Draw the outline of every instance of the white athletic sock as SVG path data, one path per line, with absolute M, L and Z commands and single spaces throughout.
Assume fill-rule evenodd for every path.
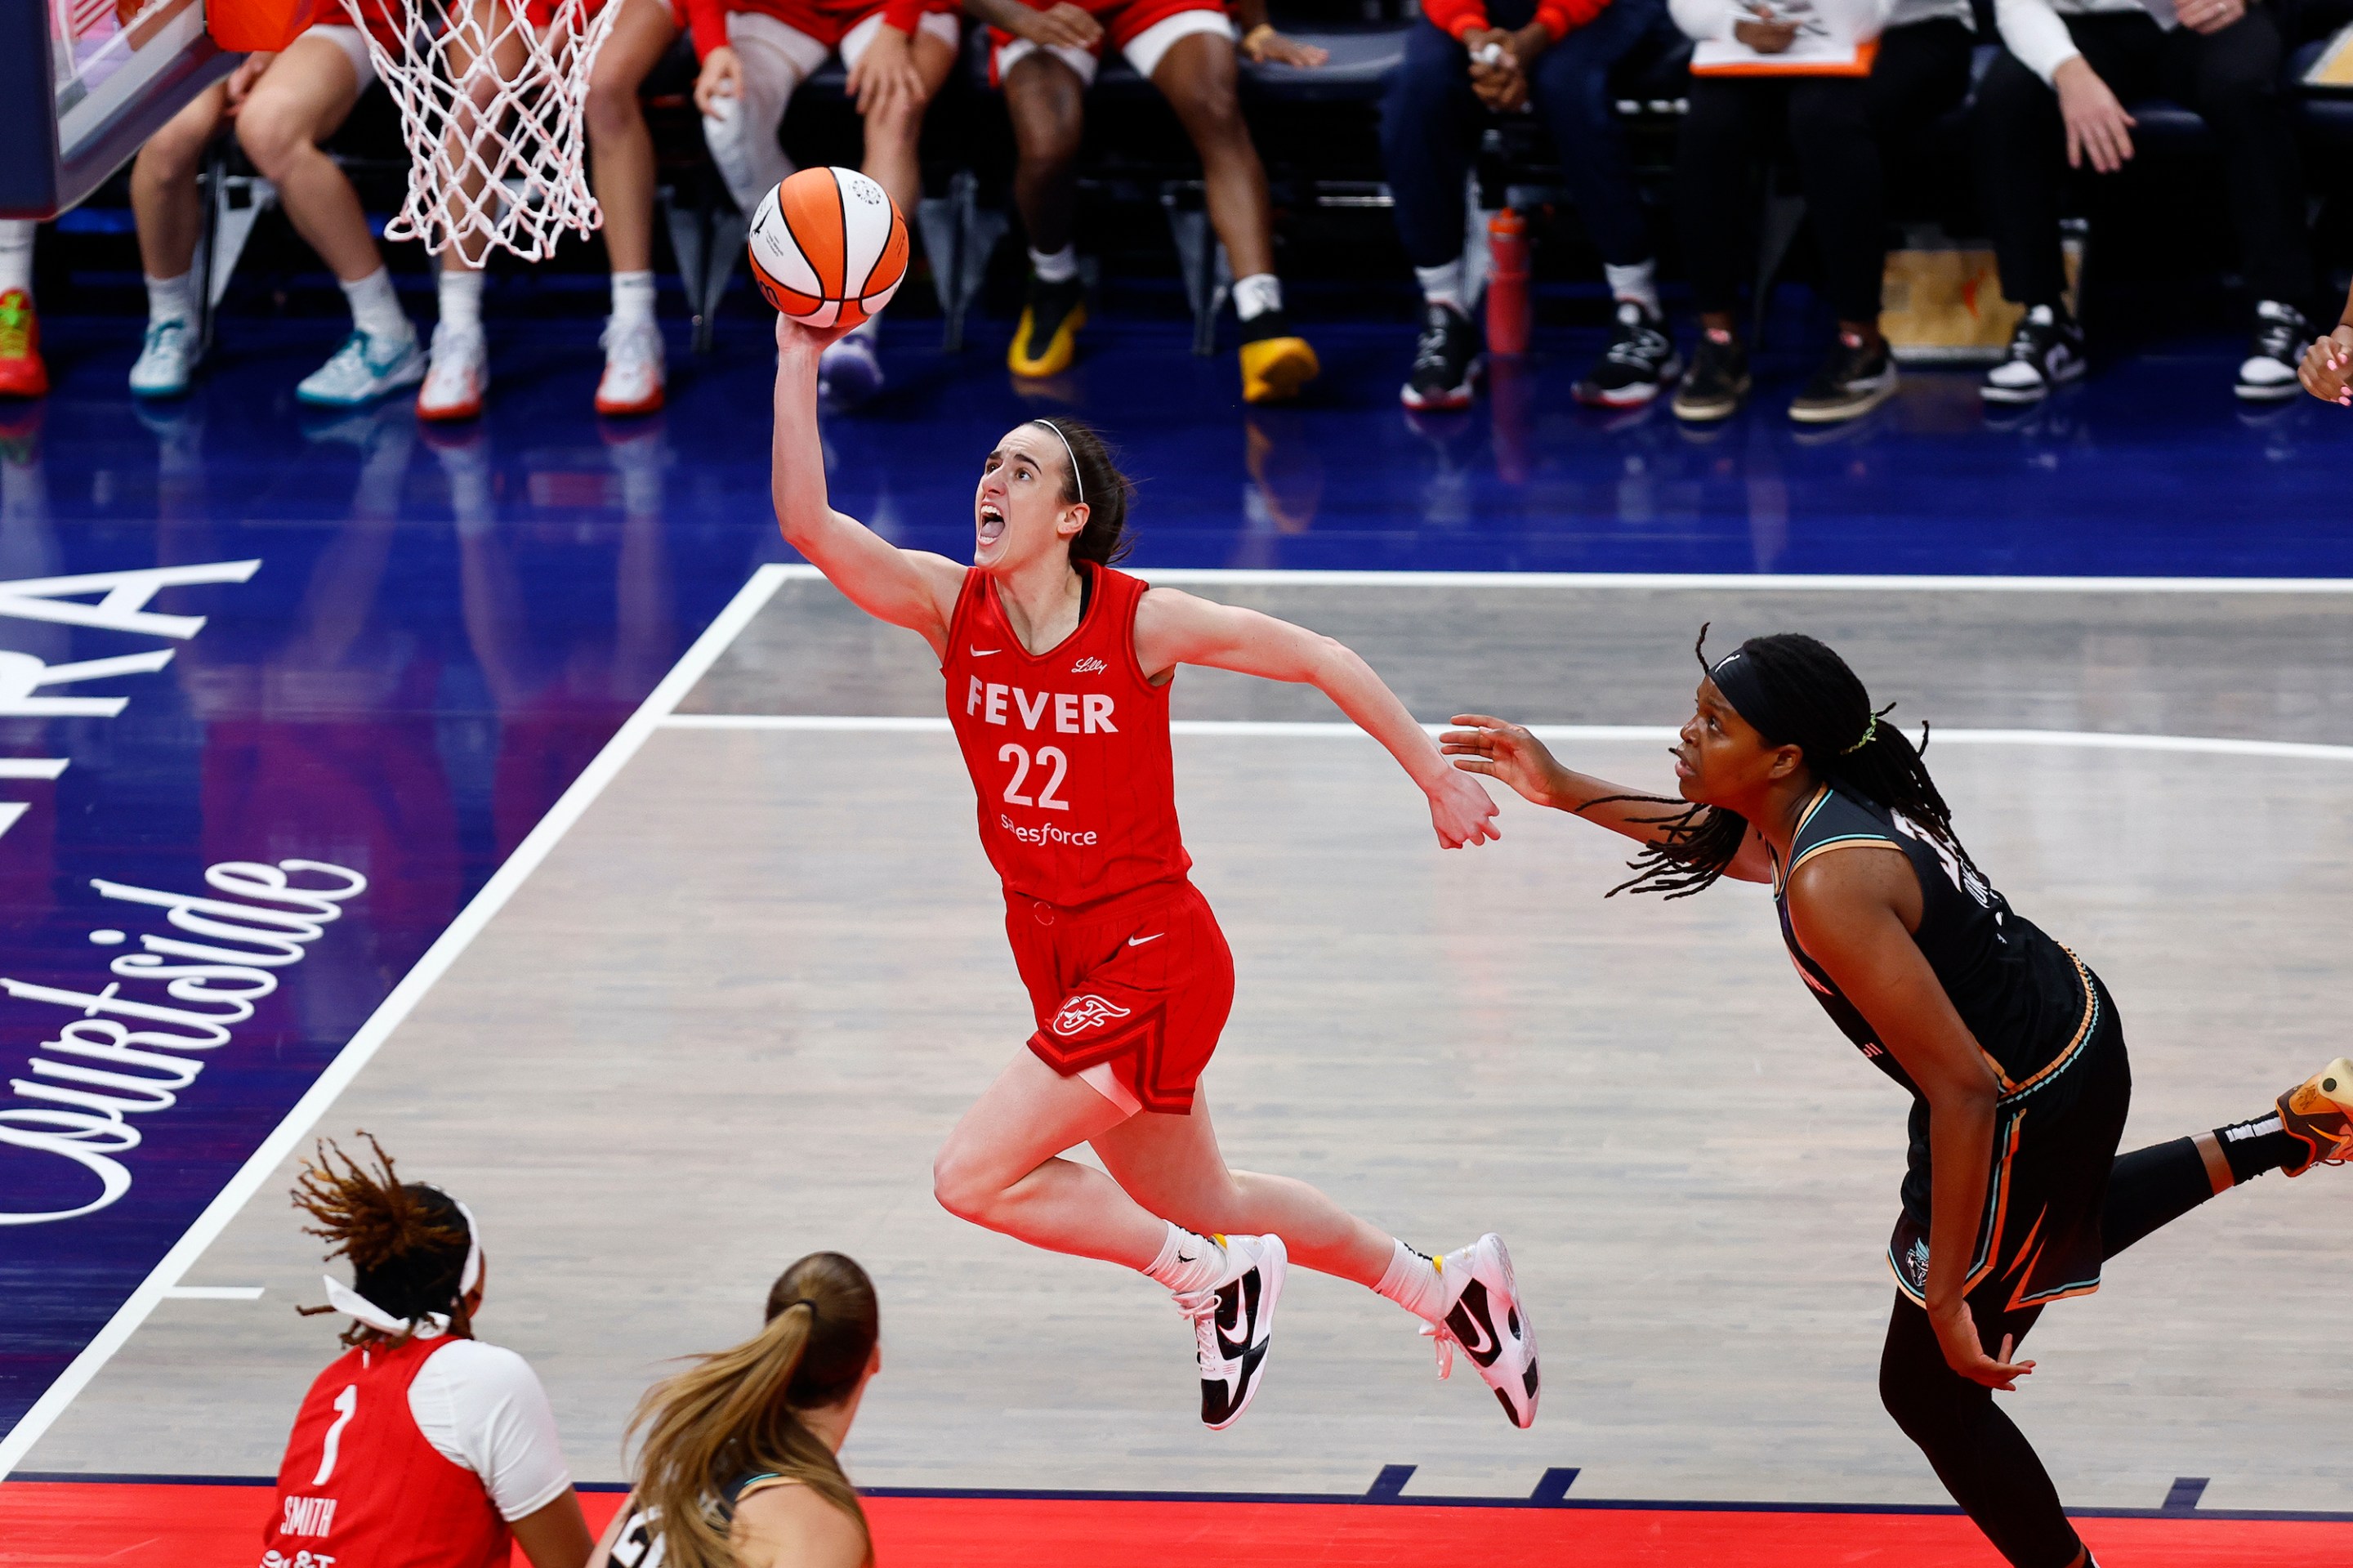
M 616 271 L 611 276 L 611 320 L 615 325 L 650 323 L 655 318 L 656 291 L 655 274 L 649 270 L 625 272 Z
M 37 223 L 33 220 L 0 220 L 0 293 L 21 289 L 30 294 L 33 283 L 34 244 Z
M 1033 271 L 1040 281 L 1050 283 L 1068 282 L 1078 276 L 1077 256 L 1074 241 L 1051 253 L 1042 252 L 1033 248 L 1028 251 Z
M 1377 1294 L 1428 1321 L 1438 1321 L 1445 1306 L 1445 1287 L 1439 1266 L 1434 1259 L 1397 1240 L 1392 1258 L 1380 1282 L 1374 1287 Z
M 1464 271 L 1462 259 L 1459 257 L 1440 266 L 1414 268 L 1424 300 L 1428 302 L 1450 307 L 1460 313 L 1468 313 L 1463 297 Z
M 1216 1242 L 1169 1223 L 1166 1241 L 1153 1263 L 1142 1272 L 1150 1278 L 1179 1295 L 1208 1289 L 1224 1273 L 1227 1260 L 1223 1250 Z
M 150 309 L 150 325 L 172 322 L 193 323 L 196 314 L 195 279 L 191 271 L 173 278 L 144 277 Z
M 454 329 L 480 334 L 481 328 L 481 300 L 485 275 L 478 270 L 444 268 L 438 275 L 438 300 L 440 323 Z
M 1273 273 L 1264 272 L 1240 278 L 1232 285 L 1232 297 L 1238 318 L 1245 323 L 1263 313 L 1282 311 L 1283 303 L 1280 281 Z
M 1640 303 L 1653 318 L 1662 314 L 1657 289 L 1655 260 L 1647 260 L 1626 266 L 1604 264 L 1604 274 L 1614 299 Z
M 399 302 L 387 270 L 380 266 L 374 273 L 356 281 L 340 283 L 347 298 L 355 327 L 374 337 L 396 337 L 412 330 Z

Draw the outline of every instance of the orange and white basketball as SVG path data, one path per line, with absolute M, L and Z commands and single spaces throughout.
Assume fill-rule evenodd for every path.
M 764 295 L 777 312 L 812 327 L 854 324 L 879 313 L 906 275 L 910 240 L 904 218 L 878 183 L 858 172 L 838 167 L 813 167 L 795 173 L 765 196 L 749 225 L 748 248 L 754 278 Z

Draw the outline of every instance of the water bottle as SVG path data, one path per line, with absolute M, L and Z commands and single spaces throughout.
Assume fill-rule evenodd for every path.
M 1525 219 L 1517 210 L 1506 207 L 1489 218 L 1490 276 L 1487 283 L 1485 317 L 1487 348 L 1491 355 L 1515 356 L 1527 353 L 1532 331 L 1532 298 L 1530 291 L 1530 242 Z

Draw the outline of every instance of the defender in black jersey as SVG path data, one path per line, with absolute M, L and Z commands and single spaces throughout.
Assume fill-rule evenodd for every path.
M 1674 753 L 1681 801 L 1662 801 L 1563 768 L 1526 729 L 1487 715 L 1459 715 L 1442 744 L 1460 768 L 1502 779 L 1533 801 L 1573 812 L 1643 843 L 1625 888 L 1687 896 L 1725 876 L 1771 883 L 1785 943 L 1809 990 L 1859 1051 L 1912 1094 L 1910 1159 L 1888 1257 L 1900 1286 L 1881 1363 L 1883 1402 L 1991 1542 L 2017 1568 L 2091 1568 L 2033 1449 L 1989 1397 L 2034 1368 L 2013 1351 L 2048 1302 L 2097 1289 L 2103 1261 L 2219 1192 L 2274 1168 L 2293 1175 L 2353 1156 L 2353 1061 L 2338 1059 L 2255 1118 L 2117 1156 L 2130 1097 L 2130 1070 L 2115 999 L 2082 960 L 2011 908 L 1970 859 L 1919 756 L 1834 652 L 1812 638 L 1789 634 L 1751 640 L 1707 670 Z

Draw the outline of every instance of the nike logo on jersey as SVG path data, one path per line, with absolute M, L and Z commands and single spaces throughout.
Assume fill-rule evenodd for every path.
M 1126 946 L 1133 948 L 1160 939 L 1167 934 L 1164 932 L 1151 936 L 1139 938 L 1133 937 L 1127 939 Z
M 974 658 L 992 656 L 1002 652 L 1002 649 L 991 650 L 970 649 L 968 645 L 968 654 Z

